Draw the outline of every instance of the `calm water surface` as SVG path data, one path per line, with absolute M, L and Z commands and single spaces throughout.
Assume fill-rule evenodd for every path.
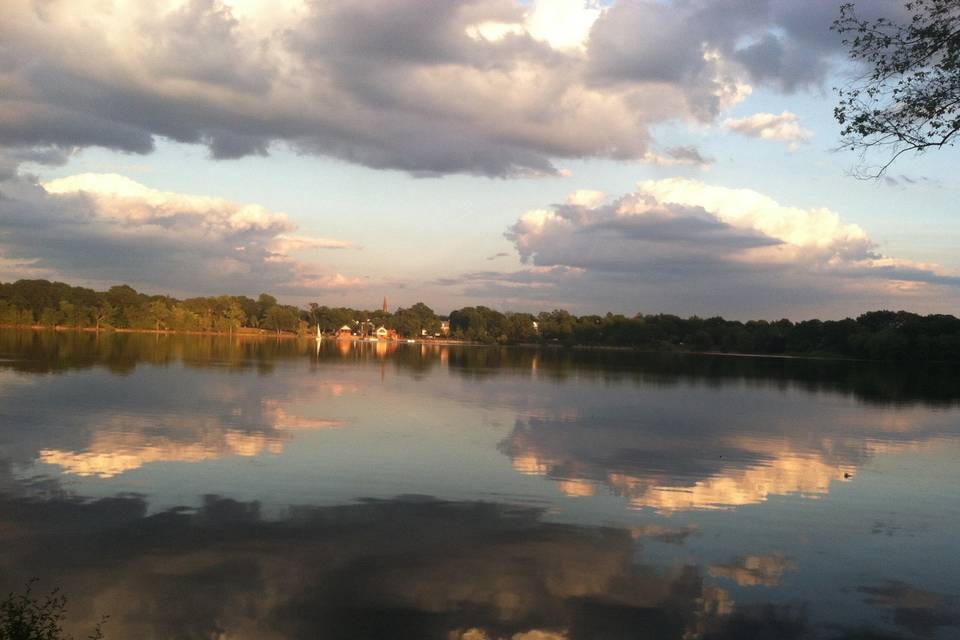
M 104 336 L 0 331 L 0 590 L 16 589 L 32 576 L 65 590 L 78 632 L 108 613 L 107 638 L 415 638 L 451 640 L 837 638 L 960 638 L 960 374 L 948 365 L 908 368 L 862 363 L 752 358 L 333 343 L 128 335 Z

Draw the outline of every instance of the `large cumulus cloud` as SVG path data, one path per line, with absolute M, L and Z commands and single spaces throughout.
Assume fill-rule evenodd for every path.
M 0 280 L 31 277 L 68 278 L 99 286 L 123 281 L 146 288 L 178 292 L 189 286 L 186 293 L 250 293 L 266 289 L 295 294 L 361 285 L 359 280 L 336 272 L 318 260 L 318 251 L 350 249 L 350 242 L 299 234 L 287 215 L 258 205 L 233 202 L 221 198 L 160 191 L 115 174 L 82 174 L 41 183 L 26 173 L 16 173 L 0 181 Z
M 572 194 L 565 203 L 526 212 L 506 233 L 527 268 L 511 273 L 492 271 L 470 273 L 442 280 L 439 284 L 462 287 L 467 295 L 498 299 L 512 306 L 567 304 L 575 308 L 712 313 L 722 313 L 739 317 L 753 313 L 793 313 L 807 304 L 851 314 L 866 305 L 911 303 L 925 306 L 956 297 L 960 277 L 932 265 L 884 255 L 860 226 L 844 222 L 837 213 L 826 208 L 802 208 L 784 205 L 756 191 L 714 186 L 696 180 L 675 178 L 638 183 L 637 191 L 609 201 L 602 193 L 582 190 Z
M 690 0 L 672 3 L 620 1 L 604 6 L 583 0 L 383 0 L 263 3 L 252 0 L 169 0 L 162 2 L 78 0 L 5 1 L 0 40 L 0 146 L 102 146 L 135 153 L 149 153 L 157 136 L 206 145 L 217 159 L 265 153 L 279 140 L 301 151 L 335 157 L 373 167 L 399 169 L 419 174 L 466 173 L 503 176 L 557 173 L 554 159 L 596 157 L 653 161 L 664 156 L 656 152 L 648 126 L 672 119 L 712 121 L 721 109 L 745 97 L 750 83 L 763 82 L 788 90 L 820 82 L 837 44 L 828 28 L 838 8 L 835 2 L 804 3 L 802 10 L 788 0 L 754 2 Z

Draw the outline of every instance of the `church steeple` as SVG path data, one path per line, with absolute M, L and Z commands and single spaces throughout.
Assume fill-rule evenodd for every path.
M 387 298 L 385 295 L 383 299 L 382 309 L 384 313 L 388 313 L 388 303 Z

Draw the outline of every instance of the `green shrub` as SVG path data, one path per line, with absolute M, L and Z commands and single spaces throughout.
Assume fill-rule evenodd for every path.
M 33 592 L 35 580 L 28 583 L 23 593 L 10 593 L 0 604 L 0 640 L 73 640 L 72 636 L 65 633 L 62 626 L 66 618 L 66 598 L 57 588 L 45 596 L 36 596 Z M 86 640 L 103 640 L 101 627 L 106 617 L 86 636 Z

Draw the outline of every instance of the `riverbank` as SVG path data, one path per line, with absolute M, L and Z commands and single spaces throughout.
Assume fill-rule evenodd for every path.
M 230 332 L 198 331 L 171 330 L 165 329 L 156 329 L 106 328 L 66 326 L 60 325 L 52 326 L 36 324 L 31 325 L 13 324 L 0 324 L 0 329 L 8 329 L 30 331 L 48 331 L 60 333 L 69 333 L 73 332 L 101 334 L 111 333 L 169 335 L 220 336 L 224 337 L 235 336 L 266 337 L 300 337 L 295 332 L 278 332 L 249 328 L 243 328 Z
M 23 331 L 66 333 L 119 334 L 138 334 L 171 336 L 176 335 L 245 338 L 302 339 L 315 341 L 318 337 L 312 333 L 299 334 L 291 331 L 276 331 L 244 327 L 231 332 L 203 331 L 192 331 L 161 329 L 106 328 L 65 326 L 61 325 L 51 326 L 37 324 L 29 325 L 0 324 L 0 329 Z M 380 340 L 379 342 L 402 344 L 410 340 L 418 344 L 447 345 L 482 345 L 472 342 L 447 338 L 415 338 L 395 340 Z M 322 341 L 370 343 L 366 338 L 354 337 L 347 339 L 340 339 L 331 335 L 323 335 Z
M 403 344 L 407 343 L 437 346 L 453 346 L 487 348 L 513 347 L 511 348 L 608 352 L 691 355 L 798 360 L 848 361 L 853 362 L 909 362 L 944 363 L 953 361 L 946 359 L 928 359 L 912 358 L 896 360 L 859 358 L 826 352 L 796 353 L 747 353 L 731 351 L 689 350 L 673 347 L 653 348 L 649 346 L 564 344 L 555 342 L 537 343 L 492 343 L 444 338 L 418 338 L 375 341 L 359 337 L 341 338 L 331 335 L 323 335 L 321 341 L 341 343 L 354 342 L 364 344 Z M 112 328 L 98 330 L 94 327 L 80 327 L 0 324 L 0 330 L 66 333 L 119 334 L 135 334 L 173 336 L 202 336 L 228 338 L 317 341 L 316 335 L 309 333 L 303 334 L 287 331 L 275 331 L 245 327 L 232 332 L 195 331 Z

